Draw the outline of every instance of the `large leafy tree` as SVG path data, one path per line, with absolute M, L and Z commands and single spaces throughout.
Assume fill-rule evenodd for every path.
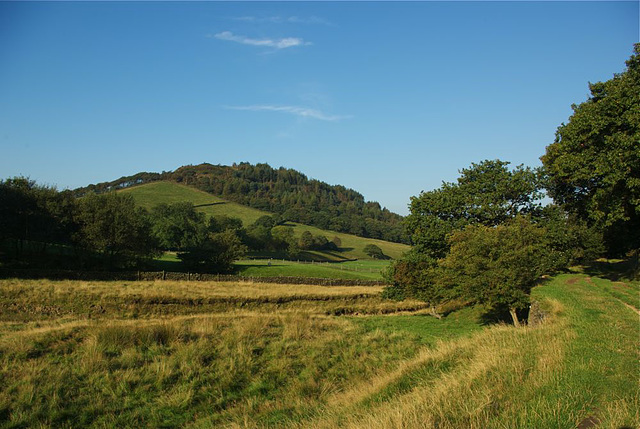
M 101 195 L 89 194 L 80 199 L 76 219 L 80 226 L 79 237 L 81 243 L 88 248 L 99 251 L 106 255 L 109 268 L 134 264 L 140 259 L 152 256 L 156 253 L 156 243 L 151 234 L 151 225 L 146 210 L 135 206 L 135 202 L 130 195 L 110 193 Z
M 224 273 L 233 271 L 233 262 L 246 253 L 247 248 L 242 243 L 235 230 L 228 229 L 218 233 L 209 233 L 207 238 L 196 246 L 186 249 L 186 251 L 177 255 L 189 269 L 203 272 Z
M 440 261 L 434 275 L 435 283 L 467 299 L 472 299 L 493 308 L 507 307 L 515 325 L 519 326 L 516 310 L 524 308 L 529 304 L 530 292 L 539 278 L 548 268 L 547 250 L 545 238 L 546 230 L 536 226 L 524 217 L 519 216 L 504 224 L 493 227 L 481 225 L 471 225 L 460 231 L 455 232 L 449 237 L 450 250 L 446 257 Z
M 584 263 L 593 260 L 602 255 L 604 251 L 603 238 L 601 233 L 597 228 L 588 226 L 585 221 L 567 212 L 557 205 L 551 204 L 543 208 L 539 217 L 535 220 L 537 225 L 545 228 L 548 247 L 546 255 L 550 271 L 558 271 L 572 265 Z
M 545 155 L 541 158 L 549 178 L 548 191 L 556 202 L 571 213 L 603 230 L 610 255 L 620 254 L 640 246 L 640 44 L 636 44 L 631 58 L 626 62 L 627 69 L 610 80 L 589 85 L 591 95 L 587 101 L 572 107 L 574 111 L 568 122 L 557 129 L 555 142 L 547 147 Z
M 485 160 L 461 171 L 456 183 L 445 183 L 438 189 L 422 193 L 417 197 L 411 197 L 410 214 L 405 221 L 416 251 L 431 258 L 440 258 L 445 256 L 448 250 L 447 236 L 469 224 L 479 224 L 487 226 L 498 225 L 520 214 L 531 213 L 539 209 L 539 202 L 542 197 L 541 189 L 542 185 L 537 171 L 521 165 L 512 170 L 508 168 L 509 162 L 498 160 Z
M 41 253 L 45 252 L 48 244 L 52 243 L 65 244 L 71 244 L 76 225 L 73 221 L 73 214 L 76 206 L 75 199 L 69 191 L 59 192 L 54 188 L 38 185 L 33 181 L 23 177 L 16 178 L 0 181 L 0 240 L 9 239 L 15 243 L 15 256 L 19 257 L 25 242 L 38 243 Z
M 501 160 L 486 160 L 459 171 L 461 175 L 455 183 L 444 182 L 439 189 L 421 193 L 418 197 L 411 197 L 410 214 L 406 219 L 406 226 L 414 245 L 411 251 L 401 260 L 395 262 L 386 275 L 393 285 L 384 292 L 389 296 L 413 296 L 425 300 L 435 307 L 439 302 L 452 296 L 444 286 L 436 282 L 433 272 L 438 260 L 447 256 L 451 244 L 447 237 L 469 225 L 480 225 L 488 227 L 499 225 L 521 214 L 538 214 L 541 210 L 540 206 L 542 183 L 539 172 L 521 165 L 509 170 L 509 163 Z
M 432 315 L 439 318 L 440 316 L 437 312 L 437 306 L 443 301 L 453 297 L 452 293 L 454 289 L 447 289 L 448 284 L 435 280 L 442 280 L 437 277 L 441 274 L 436 271 L 437 261 L 416 252 L 408 252 L 402 259 L 395 261 L 387 270 L 383 271 L 384 278 L 392 285 L 385 288 L 383 292 L 383 297 L 399 300 L 411 297 L 422 300 L 430 305 Z
M 160 246 L 165 249 L 180 250 L 196 246 L 203 241 L 207 235 L 207 227 L 205 215 L 196 211 L 192 203 L 186 202 L 169 204 L 159 204 L 153 208 L 150 215 L 152 223 L 152 231 Z
M 374 244 L 368 244 L 363 249 L 364 253 L 374 259 L 385 259 L 387 258 L 380 247 Z

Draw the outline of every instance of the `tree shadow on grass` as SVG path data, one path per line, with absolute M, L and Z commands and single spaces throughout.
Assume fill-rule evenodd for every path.
M 195 205 L 192 207 L 196 208 L 212 206 L 217 205 L 222 205 L 227 203 L 225 202 L 213 202 L 215 203 L 211 203 Z
M 487 308 L 480 316 L 480 322 L 483 326 L 503 323 L 513 325 L 513 320 L 506 306 L 501 306 L 499 307 Z M 516 312 L 518 319 L 522 322 L 527 321 L 529 313 L 529 307 L 517 310 Z
M 149 262 L 148 266 L 144 267 L 148 269 L 164 271 L 173 272 L 187 272 L 182 261 L 155 260 Z
M 614 281 L 625 280 L 630 280 L 637 279 L 639 274 L 638 265 L 638 256 L 623 260 L 618 260 L 614 261 L 602 260 L 590 262 L 583 267 L 583 272 L 591 276 L 603 278 Z

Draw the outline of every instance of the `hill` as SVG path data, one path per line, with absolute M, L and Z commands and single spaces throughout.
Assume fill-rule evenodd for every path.
M 148 209 L 159 203 L 192 202 L 198 210 L 210 216 L 217 215 L 225 215 L 240 218 L 246 227 L 262 216 L 273 214 L 266 211 L 256 209 L 225 200 L 189 186 L 173 182 L 155 181 L 155 182 L 123 188 L 118 192 L 125 192 L 132 196 L 139 205 Z M 285 225 L 290 226 L 298 238 L 304 231 L 308 231 L 315 235 L 324 235 L 330 240 L 334 237 L 338 237 L 342 243 L 341 252 L 317 252 L 319 260 L 340 260 L 346 258 L 369 258 L 362 250 L 368 244 L 374 244 L 381 248 L 384 254 L 392 258 L 397 259 L 405 252 L 409 250 L 409 246 L 399 243 L 394 243 L 382 240 L 360 237 L 349 234 L 324 230 L 316 227 L 288 221 Z
M 279 214 L 288 221 L 311 225 L 322 229 L 351 234 L 362 237 L 409 244 L 409 239 L 404 230 L 401 216 L 381 207 L 379 203 L 365 201 L 363 196 L 357 192 L 340 185 L 330 185 L 324 182 L 308 178 L 303 174 L 295 170 L 282 167 L 275 169 L 266 164 L 252 165 L 248 163 L 235 164 L 231 166 L 205 164 L 184 166 L 173 171 L 158 173 L 143 172 L 128 176 L 109 182 L 100 183 L 77 189 L 73 192 L 80 195 L 87 192 L 97 193 L 160 181 L 167 181 L 191 186 L 228 201 L 257 209 Z

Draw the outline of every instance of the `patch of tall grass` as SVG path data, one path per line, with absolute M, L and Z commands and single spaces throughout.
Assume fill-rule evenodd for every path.
M 62 317 L 20 318 L 3 314 L 0 323 L 0 427 L 276 427 L 325 428 L 574 428 L 587 421 L 597 421 L 602 428 L 640 427 L 638 316 L 623 299 L 611 295 L 617 284 L 580 275 L 561 275 L 534 289 L 533 294 L 549 315 L 541 325 L 517 329 L 509 325 L 481 326 L 479 309 L 462 309 L 439 319 L 420 314 L 398 314 L 399 310 L 418 310 L 421 303 L 386 301 L 375 294 L 352 288 L 289 289 L 285 286 L 178 284 L 171 291 L 169 283 L 0 282 L 0 303 L 7 309 L 13 304 L 70 309 Z M 100 305 L 104 312 L 88 316 L 86 309 Z
M 637 341 L 640 331 L 637 316 L 621 303 L 612 303 L 607 291 L 596 287 L 589 279 L 572 276 L 559 276 L 550 283 L 536 289 L 534 293 L 538 299 L 545 299 L 552 315 L 539 327 L 518 329 L 503 325 L 489 327 L 471 336 L 441 343 L 432 349 L 425 349 L 393 371 L 362 385 L 354 385 L 350 391 L 341 393 L 316 418 L 300 423 L 297 427 L 330 428 L 534 428 L 574 428 L 589 420 L 599 421 L 598 428 L 640 427 L 638 377 L 639 372 Z
M 305 416 L 310 407 L 316 407 L 332 394 L 346 388 L 352 382 L 363 382 L 377 372 L 391 369 L 397 362 L 412 356 L 420 346 L 414 335 L 398 333 L 391 335 L 363 330 L 348 320 L 292 312 L 284 314 L 247 313 L 228 316 L 198 316 L 163 320 L 95 322 L 90 326 L 65 328 L 4 338 L 0 343 L 0 414 L 8 427 L 35 426 L 130 426 L 133 422 L 142 426 L 217 425 L 243 421 L 249 414 L 253 420 L 265 422 L 278 420 L 283 416 Z

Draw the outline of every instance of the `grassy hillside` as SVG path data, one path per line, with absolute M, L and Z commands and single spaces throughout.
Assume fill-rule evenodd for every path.
M 75 190 L 77 195 L 82 195 L 88 192 L 100 193 L 158 181 L 163 181 L 184 184 L 240 204 L 282 214 L 286 212 L 289 220 L 319 227 L 325 229 L 335 229 L 352 234 L 364 235 L 387 241 L 409 243 L 402 224 L 402 216 L 391 212 L 376 202 L 367 202 L 362 195 L 353 190 L 340 185 L 332 185 L 309 178 L 300 172 L 282 167 L 275 169 L 267 164 L 251 164 L 243 162 L 230 166 L 203 164 L 182 166 L 173 171 L 159 173 L 143 172 L 117 179 L 113 181 L 89 185 Z
M 215 196 L 191 187 L 172 182 L 154 182 L 147 184 L 123 189 L 117 192 L 126 193 L 132 196 L 140 206 L 150 209 L 154 206 L 161 203 L 191 202 L 196 206 L 200 206 L 198 210 L 210 216 L 217 215 L 225 215 L 242 219 L 245 226 L 254 223 L 259 217 L 272 214 L 270 213 L 226 201 Z
M 640 332 L 637 309 L 638 283 L 613 283 L 580 275 L 561 275 L 534 289 L 534 295 L 549 313 L 542 325 L 518 329 L 508 325 L 486 325 L 480 308 L 463 309 L 438 320 L 426 315 L 424 305 L 414 301 L 398 302 L 381 300 L 379 287 L 332 287 L 190 282 L 93 282 L 0 280 L 0 427 L 165 427 L 414 428 L 513 428 L 640 427 L 637 342 Z M 359 314 L 348 318 L 337 314 Z
M 123 189 L 118 192 L 129 193 L 136 201 L 141 206 L 149 209 L 155 205 L 161 203 L 190 202 L 198 206 L 198 210 L 209 215 L 226 215 L 242 219 L 246 227 L 263 215 L 272 215 L 270 213 L 226 201 L 207 193 L 188 186 L 182 185 L 172 182 L 154 182 L 138 186 Z M 409 250 L 409 246 L 403 244 L 359 237 L 353 235 L 330 231 L 322 230 L 318 228 L 294 223 L 289 223 L 296 236 L 300 236 L 305 231 L 309 231 L 315 235 L 324 235 L 330 240 L 336 236 L 341 238 L 343 251 L 338 255 L 347 258 L 368 259 L 367 255 L 362 251 L 367 244 L 374 244 L 380 247 L 385 255 L 395 259 L 400 257 L 403 253 Z M 330 254 L 324 253 L 324 258 L 331 260 L 338 259 Z

